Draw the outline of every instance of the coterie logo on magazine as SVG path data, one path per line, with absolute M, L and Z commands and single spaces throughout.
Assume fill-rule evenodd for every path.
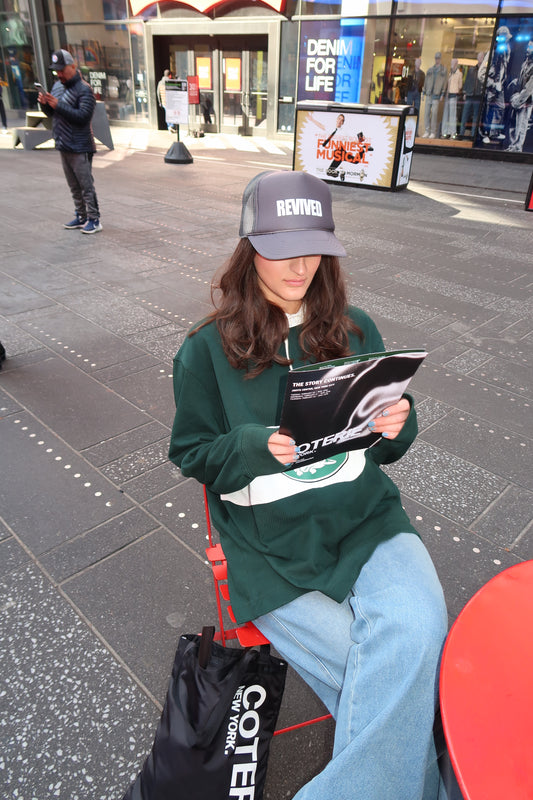
M 427 354 L 425 350 L 416 349 L 368 354 L 330 361 L 294 369 L 289 374 L 281 415 L 280 432 L 292 436 L 299 448 L 298 466 L 318 461 L 342 452 L 370 447 L 381 439 L 381 435 L 370 431 L 367 424 L 386 408 L 398 402 L 411 379 Z

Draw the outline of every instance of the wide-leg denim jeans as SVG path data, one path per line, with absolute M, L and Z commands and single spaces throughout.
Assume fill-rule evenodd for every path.
M 317 591 L 310 592 L 254 621 L 257 626 L 319 696 L 336 720 L 333 756 L 327 767 L 298 792 L 293 800 L 437 800 L 446 796 L 440 781 L 432 735 L 435 711 L 438 700 L 438 672 L 442 647 L 447 631 L 447 615 L 442 589 L 430 556 L 420 539 L 412 533 L 402 533 L 379 545 L 362 570 L 347 598 L 340 604 Z

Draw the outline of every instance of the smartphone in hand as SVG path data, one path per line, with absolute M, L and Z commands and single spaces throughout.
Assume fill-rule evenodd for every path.
M 47 90 L 43 87 L 41 83 L 35 82 L 34 85 L 35 88 L 40 92 L 44 94 L 46 94 Z

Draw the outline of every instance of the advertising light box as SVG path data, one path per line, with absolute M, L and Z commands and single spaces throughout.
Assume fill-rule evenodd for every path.
M 363 106 L 343 104 L 311 103 L 302 102 L 297 105 L 294 153 L 294 169 L 304 171 L 324 180 L 387 190 L 397 190 L 406 187 L 409 181 L 413 152 L 417 117 L 413 109 L 407 106 L 387 106 L 383 105 Z
M 358 103 L 360 96 L 365 37 L 365 19 L 344 19 L 335 21 L 327 20 L 303 22 L 301 26 L 298 100 L 327 100 L 331 102 Z

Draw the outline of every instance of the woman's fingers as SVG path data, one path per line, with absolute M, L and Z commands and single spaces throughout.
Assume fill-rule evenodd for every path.
M 273 433 L 268 440 L 268 448 L 272 455 L 281 463 L 287 466 L 297 460 L 297 455 L 298 451 L 294 441 L 291 437 L 277 433 Z
M 399 402 L 385 409 L 382 414 L 369 422 L 368 426 L 372 432 L 380 433 L 384 438 L 393 439 L 399 434 L 409 414 L 410 406 L 408 399 L 402 398 Z

